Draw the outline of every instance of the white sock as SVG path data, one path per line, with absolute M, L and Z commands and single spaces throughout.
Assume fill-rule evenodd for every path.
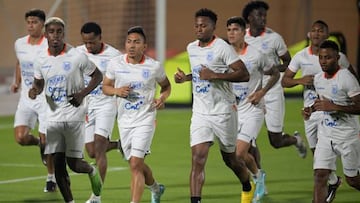
M 51 181 L 55 183 L 56 183 L 55 175 L 53 174 L 48 174 L 47 176 L 47 180 L 45 181 L 49 182 L 47 181 Z
M 96 170 L 95 166 L 92 166 L 93 169 L 91 173 L 90 174 L 91 176 L 95 176 L 96 172 Z
M 68 202 L 66 203 L 75 203 L 75 201 L 73 200 Z
M 155 180 L 154 183 L 152 185 L 148 186 L 151 191 L 154 192 L 159 192 L 160 188 L 159 189 L 159 185 Z
M 259 168 L 257 172 L 254 176 L 256 179 L 260 177 L 261 173 L 261 172 Z
M 336 171 L 331 171 L 330 175 L 329 176 L 328 183 L 332 185 L 336 184 L 338 180 L 338 178 L 335 172 Z

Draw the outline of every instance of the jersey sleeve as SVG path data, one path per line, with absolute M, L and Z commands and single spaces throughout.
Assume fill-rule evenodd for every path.
M 39 79 L 43 79 L 43 76 L 41 70 L 41 65 L 39 61 L 40 60 L 35 59 L 34 64 L 34 78 Z
M 360 86 L 357 80 L 354 75 L 347 70 L 344 70 L 344 78 L 345 88 L 349 97 L 353 97 L 360 94 Z
M 222 50 L 224 63 L 227 65 L 230 65 L 234 63 L 239 60 L 241 60 L 237 53 L 235 51 L 232 47 L 224 42 L 222 45 Z
M 155 78 L 157 82 L 161 82 L 164 81 L 167 76 L 166 75 L 164 67 L 158 62 L 157 65 L 158 66 L 156 76 Z
M 340 57 L 338 61 L 339 64 L 341 68 L 348 68 L 350 65 L 350 63 L 347 58 L 346 55 L 340 52 L 340 54 L 339 52 Z
M 83 53 L 81 53 L 80 56 L 80 67 L 84 74 L 90 76 L 95 70 L 96 69 L 96 65 L 88 59 L 88 57 Z
M 298 52 L 292 59 L 291 57 L 291 60 L 288 66 L 289 70 L 293 72 L 293 73 L 297 73 L 300 68 L 301 68 L 300 63 L 300 59 L 299 61 L 300 55 Z
M 276 35 L 278 37 L 276 37 L 274 42 L 275 44 L 276 51 L 278 55 L 279 56 L 283 56 L 288 50 L 284 40 L 283 40 L 282 36 L 280 36 L 277 32 Z
M 107 68 L 106 73 L 105 71 L 105 76 L 111 80 L 115 80 L 115 69 L 116 65 L 114 61 L 114 58 L 110 60 L 108 65 Z

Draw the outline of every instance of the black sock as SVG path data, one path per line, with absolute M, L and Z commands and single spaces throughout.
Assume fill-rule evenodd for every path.
M 191 197 L 191 203 L 201 203 L 201 197 Z
M 251 186 L 250 181 L 246 181 L 246 182 L 242 184 L 243 190 L 243 191 L 248 192 L 251 190 Z

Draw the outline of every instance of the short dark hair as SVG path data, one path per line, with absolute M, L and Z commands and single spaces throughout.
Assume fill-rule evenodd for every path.
M 212 20 L 210 21 L 213 21 L 215 25 L 217 21 L 217 14 L 211 10 L 206 8 L 202 8 L 198 10 L 195 14 L 195 18 L 202 16 L 203 17 L 208 17 Z
M 25 20 L 30 16 L 37 17 L 44 22 L 45 22 L 46 16 L 44 11 L 39 9 L 32 9 L 28 11 L 25 14 Z
M 335 50 L 337 52 L 339 52 L 339 48 L 337 44 L 333 41 L 329 40 L 325 40 L 322 44 L 321 42 L 320 48 L 327 49 L 325 48 L 329 48 Z
M 238 16 L 233 16 L 235 17 L 230 17 L 227 21 L 226 27 L 227 26 L 228 26 L 235 23 L 236 24 L 238 24 L 241 28 L 245 29 L 246 27 L 246 23 L 244 19 Z
M 262 1 L 249 1 L 251 2 L 247 3 L 243 9 L 242 16 L 247 23 L 248 21 L 248 17 L 252 11 L 258 9 L 263 8 L 267 11 L 269 9 L 269 5 L 266 2 Z
M 314 22 L 313 25 L 318 24 L 319 24 L 323 26 L 328 30 L 329 30 L 328 24 L 322 20 L 318 20 Z
M 100 25 L 96 24 L 98 23 L 92 22 L 88 22 L 86 23 L 82 26 L 80 34 L 81 33 L 87 33 L 85 34 L 94 33 L 95 35 L 96 36 L 101 35 L 102 31 Z
M 129 28 L 127 32 L 127 35 L 129 35 L 133 33 L 135 33 L 140 34 L 143 38 L 145 43 L 146 41 L 146 36 L 144 30 L 141 26 L 135 26 L 130 28 Z

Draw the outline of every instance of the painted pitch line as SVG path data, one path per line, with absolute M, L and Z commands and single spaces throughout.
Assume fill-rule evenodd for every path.
M 3 184 L 15 183 L 29 181 L 42 179 L 46 179 L 47 176 L 37 176 L 33 177 L 30 177 L 26 178 L 16 179 L 0 181 L 0 185 Z M 119 171 L 125 170 L 128 168 L 126 167 L 112 167 L 107 170 L 108 172 Z M 71 176 L 83 175 L 84 174 L 76 173 L 70 173 Z

